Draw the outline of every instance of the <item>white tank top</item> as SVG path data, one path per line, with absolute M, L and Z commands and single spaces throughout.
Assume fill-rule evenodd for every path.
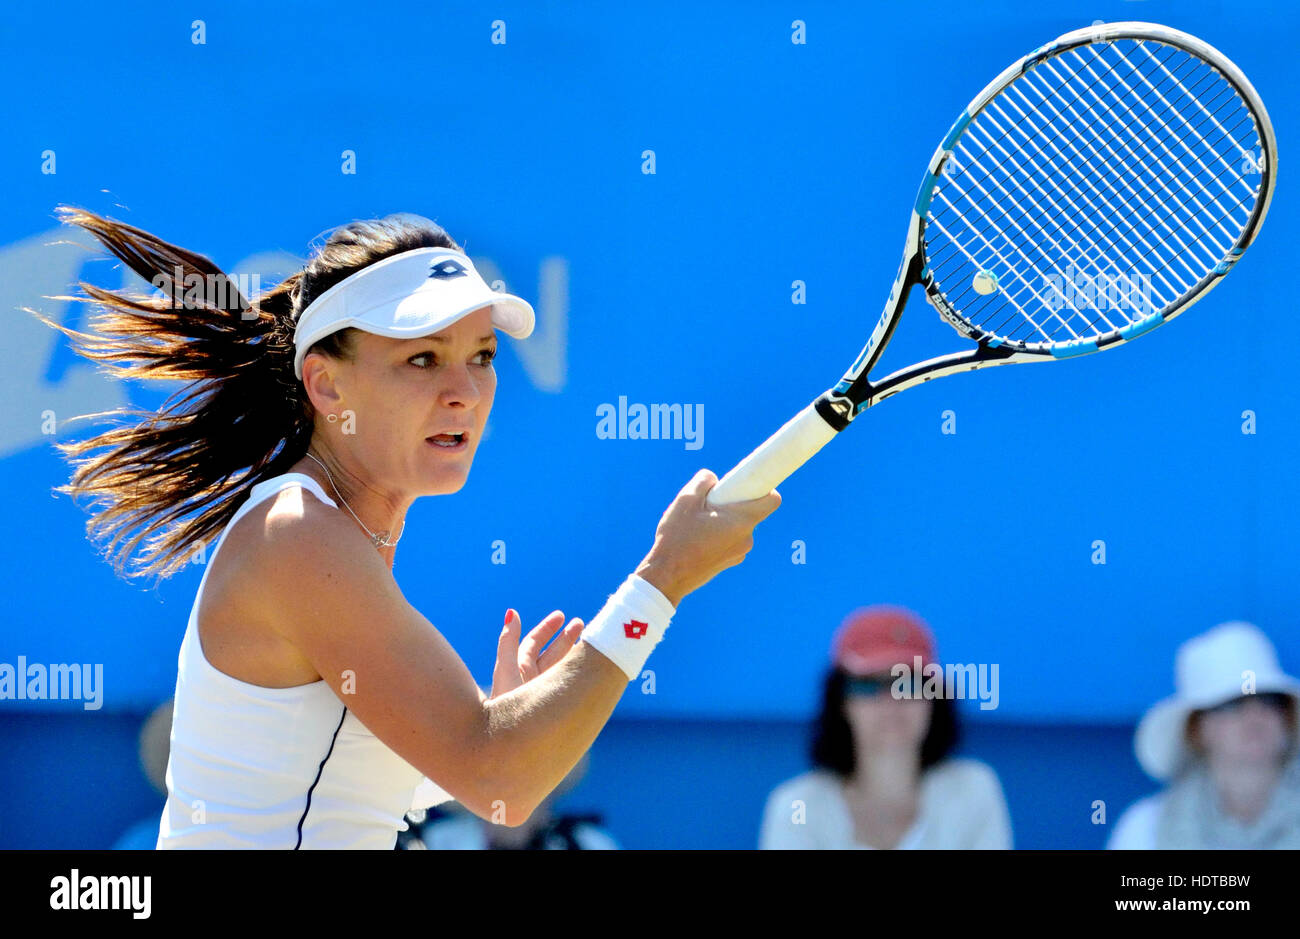
M 161 818 L 157 848 L 393 849 L 399 831 L 408 829 L 404 814 L 451 798 L 364 727 L 324 680 L 289 688 L 269 688 L 246 683 L 217 670 L 204 656 L 197 627 L 199 606 L 208 573 L 229 529 L 255 505 L 294 485 L 302 487 L 333 508 L 338 508 L 314 479 L 302 473 L 289 473 L 257 483 L 223 531 L 207 561 L 180 649 L 166 780 L 168 796 Z

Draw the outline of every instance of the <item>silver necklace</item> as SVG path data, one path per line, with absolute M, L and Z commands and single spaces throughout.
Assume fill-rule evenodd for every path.
M 391 541 L 387 540 L 390 533 L 387 529 L 376 533 L 371 532 L 351 508 L 347 501 L 343 498 L 325 464 L 308 451 L 305 455 L 310 457 L 320 465 L 325 472 L 333 489 L 340 500 L 367 534 L 375 547 L 395 547 L 400 539 L 401 533 Z M 404 520 L 403 522 L 403 534 L 404 532 Z

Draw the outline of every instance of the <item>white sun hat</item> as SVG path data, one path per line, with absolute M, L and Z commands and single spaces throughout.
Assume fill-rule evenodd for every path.
M 421 248 L 388 257 L 357 271 L 315 298 L 298 318 L 295 330 L 294 375 L 301 380 L 303 359 L 312 345 L 336 331 L 350 327 L 393 338 L 415 338 L 438 332 L 478 309 L 491 306 L 493 326 L 520 340 L 529 336 L 536 325 L 533 306 L 517 296 L 491 290 L 464 253 L 446 248 Z
M 1282 671 L 1273 644 L 1255 625 L 1246 622 L 1234 621 L 1221 624 L 1183 643 L 1176 652 L 1175 673 L 1176 693 L 1151 707 L 1139 723 L 1135 736 L 1136 755 L 1144 770 L 1157 780 L 1165 781 L 1177 775 L 1184 767 L 1190 755 L 1185 734 L 1188 717 L 1193 711 L 1215 707 L 1247 693 L 1281 692 L 1300 700 L 1300 681 Z

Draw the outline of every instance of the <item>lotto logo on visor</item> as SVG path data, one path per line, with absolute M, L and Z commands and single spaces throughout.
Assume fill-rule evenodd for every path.
M 634 619 L 629 622 L 623 623 L 625 634 L 628 638 L 639 639 L 645 635 L 648 629 L 648 623 L 639 621 Z
M 448 258 L 432 263 L 429 277 L 444 280 L 460 276 L 467 276 L 466 268 L 454 259 Z
M 519 340 L 529 336 L 536 320 L 531 305 L 517 296 L 491 289 L 465 254 L 446 248 L 417 249 L 386 258 L 357 271 L 315 298 L 296 320 L 294 376 L 302 378 L 302 362 L 313 344 L 341 329 L 352 328 L 396 339 L 409 339 L 437 333 L 474 311 L 490 307 L 492 326 Z

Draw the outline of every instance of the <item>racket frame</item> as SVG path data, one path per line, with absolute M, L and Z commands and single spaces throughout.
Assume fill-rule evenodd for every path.
M 894 394 L 937 377 L 996 365 L 1050 361 L 1093 353 L 1121 345 L 1177 317 L 1209 293 L 1233 267 L 1257 235 L 1271 202 L 1276 178 L 1276 139 L 1263 102 L 1242 71 L 1219 51 L 1195 37 L 1156 23 L 1124 22 L 1089 27 L 1068 33 L 1032 51 L 989 83 L 960 114 L 931 158 L 913 207 L 902 262 L 880 318 L 864 348 L 840 382 L 817 399 L 816 410 L 839 432 L 865 409 Z M 931 275 L 925 256 L 925 221 L 934 192 L 941 182 L 944 166 L 967 127 L 998 94 L 1040 62 L 1075 48 L 1122 39 L 1153 41 L 1185 50 L 1218 69 L 1255 115 L 1262 153 L 1260 193 L 1240 236 L 1216 266 L 1170 306 L 1109 333 L 1065 343 L 1017 343 L 1001 340 L 976 328 L 948 303 Z M 872 383 L 867 377 L 889 341 L 914 286 L 923 287 L 927 301 L 959 334 L 978 343 L 977 349 L 940 356 L 903 368 Z
M 931 158 L 912 209 L 903 255 L 884 308 L 861 352 L 838 383 L 818 397 L 721 479 L 708 495 L 710 504 L 723 504 L 759 498 L 783 481 L 869 407 L 899 392 L 939 377 L 998 365 L 1053 361 L 1113 348 L 1169 322 L 1207 295 L 1230 271 L 1256 237 L 1271 202 L 1276 178 L 1276 140 L 1268 114 L 1257 92 L 1239 68 L 1215 48 L 1197 38 L 1160 24 L 1122 22 L 1088 27 L 1065 34 L 1029 53 L 999 74 L 962 111 Z M 925 253 L 925 219 L 946 163 L 967 127 L 1000 92 L 1044 60 L 1081 46 L 1123 39 L 1152 41 L 1182 49 L 1214 67 L 1234 88 L 1254 115 L 1261 150 L 1259 195 L 1241 234 L 1216 266 L 1167 308 L 1104 334 L 1063 343 L 1012 342 L 984 332 L 960 315 L 943 295 L 930 272 Z M 913 289 L 921 285 L 928 303 L 960 334 L 976 342 L 977 348 L 930 358 L 872 381 L 868 377 L 891 338 Z

